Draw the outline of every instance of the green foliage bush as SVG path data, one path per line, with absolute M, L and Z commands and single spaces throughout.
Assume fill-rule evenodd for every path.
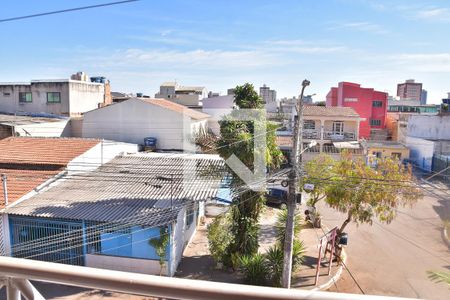
M 233 241 L 233 236 L 230 229 L 231 224 L 230 219 L 230 214 L 226 214 L 221 216 L 216 217 L 212 223 L 208 225 L 207 232 L 208 242 L 210 251 L 212 256 L 216 262 L 220 262 L 227 266 L 231 266 L 231 254 L 228 250 L 229 246 Z
M 245 255 L 241 257 L 239 262 L 241 271 L 244 275 L 246 283 L 253 285 L 258 285 L 263 286 L 267 284 L 267 279 L 266 277 L 268 273 L 266 259 L 262 254 L 257 253 L 253 255 Z

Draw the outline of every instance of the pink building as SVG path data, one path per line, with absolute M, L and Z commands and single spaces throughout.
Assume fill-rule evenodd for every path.
M 359 137 L 361 138 L 370 139 L 372 129 L 373 130 L 382 130 L 386 128 L 387 102 L 387 93 L 376 91 L 372 88 L 362 88 L 359 84 L 347 82 L 340 82 L 337 87 L 333 87 L 327 95 L 326 100 L 326 106 L 351 107 L 360 115 L 361 120 L 359 130 Z

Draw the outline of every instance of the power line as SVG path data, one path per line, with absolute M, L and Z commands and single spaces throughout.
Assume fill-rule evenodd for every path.
M 71 8 L 67 9 L 60 10 L 47 12 L 21 16 L 8 18 L 4 19 L 0 19 L 0 23 L 8 22 L 13 21 L 31 18 L 40 17 L 50 15 L 58 14 L 76 11 L 84 10 L 103 7 L 116 5 L 139 1 L 141 0 L 126 0 L 124 1 L 119 1 L 100 4 L 87 6 Z

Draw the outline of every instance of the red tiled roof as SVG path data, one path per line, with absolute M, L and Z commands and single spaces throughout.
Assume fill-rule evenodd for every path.
M 148 103 L 162 107 L 176 112 L 182 114 L 184 114 L 196 120 L 200 120 L 208 118 L 210 116 L 204 113 L 188 108 L 187 107 L 173 102 L 168 100 L 162 99 L 154 99 L 142 98 L 138 98 L 138 99 Z
M 74 138 L 43 138 L 21 137 L 10 137 L 0 141 L 0 163 L 15 163 L 38 164 L 56 164 L 67 165 L 71 160 L 84 153 L 99 143 L 99 140 Z
M 6 175 L 8 199 L 9 203 L 16 201 L 63 170 L 70 161 L 84 153 L 99 143 L 99 140 L 94 140 L 70 138 L 46 138 L 10 137 L 0 141 L 0 174 Z M 0 208 L 4 208 L 4 198 L 3 189 L 0 185 Z
M 38 170 L 16 169 L 6 169 L 0 168 L 0 173 L 6 175 L 8 202 L 11 203 L 16 201 L 33 190 L 34 189 L 56 175 L 64 169 L 64 166 L 59 169 L 47 170 Z M 0 187 L 1 191 L 0 198 L 0 208 L 4 208 L 4 192 L 2 187 Z
M 304 106 L 303 115 L 306 116 L 316 116 L 339 117 L 359 117 L 359 115 L 353 108 L 349 107 L 330 107 L 311 105 L 306 105 Z

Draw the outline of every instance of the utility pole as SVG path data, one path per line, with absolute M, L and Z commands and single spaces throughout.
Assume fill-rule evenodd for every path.
M 301 155 L 302 145 L 303 117 L 303 98 L 305 87 L 310 85 L 310 81 L 305 79 L 302 83 L 302 87 L 300 96 L 296 104 L 297 118 L 294 119 L 293 147 L 291 155 L 291 160 L 292 166 L 289 177 L 288 201 L 287 206 L 288 214 L 286 224 L 284 247 L 283 271 L 282 274 L 282 286 L 285 288 L 290 288 L 291 283 L 292 263 L 292 255 L 294 236 L 294 219 L 297 199 L 297 189 L 299 177 L 299 174 L 302 168 L 302 159 Z

